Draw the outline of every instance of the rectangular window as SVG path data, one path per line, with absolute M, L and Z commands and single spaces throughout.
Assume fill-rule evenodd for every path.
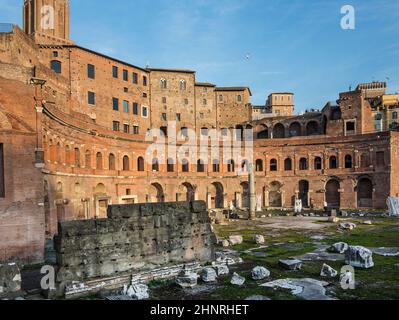
M 124 102 L 123 100 L 123 108 L 125 113 L 129 113 L 129 102 L 125 100 Z
M 113 75 L 114 78 L 118 78 L 118 67 L 114 66 L 113 67 L 112 71 Z
M 133 134 L 137 134 L 135 135 L 139 134 L 139 126 L 135 125 L 133 127 Z
M 124 81 L 128 81 L 128 70 L 123 70 L 123 79 Z
M 123 91 L 124 89 L 124 93 L 128 93 L 128 88 L 126 87 L 124 87 Z
M 163 121 L 167 121 L 167 114 L 166 113 L 162 113 L 161 116 L 161 120 Z
M 113 98 L 113 109 L 114 111 L 118 111 L 119 109 L 119 99 L 117 98 Z
M 166 97 L 162 97 L 162 103 L 165 104 L 167 103 L 167 101 Z
M 147 86 L 147 77 L 145 76 L 143 76 L 143 86 Z
M 54 51 L 53 53 L 53 57 L 55 57 L 55 58 L 59 56 L 58 53 L 58 51 Z
M 148 111 L 147 107 L 143 106 L 142 107 L 142 117 L 146 117 L 144 118 L 148 117 Z
M 137 84 L 138 82 L 138 74 L 134 72 L 132 74 L 132 80 L 133 84 Z
M 133 103 L 133 113 L 134 115 L 138 115 L 139 114 L 138 111 L 138 103 Z
M 93 105 L 95 105 L 95 94 L 94 92 L 90 92 L 89 90 L 88 95 L 88 104 Z
M 113 131 L 120 131 L 119 127 L 120 129 L 120 123 L 117 121 L 113 121 Z
M 180 122 L 181 120 L 181 115 L 182 114 L 178 113 L 176 115 L 176 121 Z
M 4 151 L 3 144 L 0 144 L 0 198 L 5 198 L 5 186 L 4 179 L 5 181 L 4 174 Z
M 385 155 L 384 151 L 378 151 L 380 152 L 376 152 L 376 162 L 377 166 L 385 166 Z
M 124 128 L 123 126 L 124 130 L 123 128 L 124 132 L 125 133 L 129 133 L 130 131 L 130 125 L 128 124 L 124 124 Z
M 95 66 L 91 64 L 88 64 L 87 67 L 87 74 L 88 78 L 93 79 L 95 79 Z

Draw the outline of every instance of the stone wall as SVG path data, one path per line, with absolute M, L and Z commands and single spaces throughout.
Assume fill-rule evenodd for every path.
M 108 207 L 108 219 L 63 222 L 59 223 L 59 232 L 55 239 L 58 267 L 57 282 L 66 284 L 76 281 L 83 281 L 95 278 L 104 278 L 126 273 L 134 274 L 139 271 L 156 269 L 162 266 L 170 266 L 198 261 L 199 262 L 209 262 L 213 260 L 214 253 L 213 245 L 216 240 L 211 228 L 211 222 L 206 210 L 205 201 L 129 205 L 114 205 Z

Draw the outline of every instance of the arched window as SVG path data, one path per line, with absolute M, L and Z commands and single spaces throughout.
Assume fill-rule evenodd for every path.
M 102 170 L 103 168 L 103 162 L 102 155 L 99 151 L 96 155 L 96 169 L 98 170 Z
M 52 70 L 56 73 L 60 74 L 62 71 L 62 63 L 60 61 L 56 60 L 52 60 L 50 63 L 50 66 Z
M 184 80 L 180 80 L 180 91 L 185 91 L 186 89 L 186 81 Z
M 299 170 L 308 170 L 308 160 L 305 158 L 301 158 L 299 164 Z
M 259 160 L 256 160 L 256 171 L 259 172 L 263 172 L 263 161 L 261 159 L 257 159 Z
M 286 158 L 288 159 L 285 159 L 284 163 L 284 167 L 285 171 L 292 171 L 292 162 L 291 158 Z
M 60 164 L 62 161 L 61 151 L 61 147 L 60 143 L 57 143 L 56 150 L 56 158 L 58 163 Z
M 271 159 L 270 162 L 270 171 L 274 172 L 278 170 L 278 164 L 276 159 Z
M 230 159 L 229 161 L 228 159 L 227 168 L 229 173 L 234 173 L 235 171 L 235 164 L 234 160 Z
M 109 170 L 116 170 L 116 168 L 115 163 L 116 163 L 115 159 L 115 155 L 111 153 L 110 155 L 109 153 Z
M 205 168 L 204 163 L 202 159 L 199 159 L 197 162 L 197 172 L 201 173 L 205 172 Z
M 393 120 L 397 120 L 398 118 L 398 112 L 394 111 L 392 114 L 392 118 Z
M 85 157 L 85 167 L 87 168 L 91 168 L 91 154 L 90 150 L 86 150 Z
M 202 128 L 201 129 L 201 136 L 208 136 L 208 132 L 209 132 L 208 128 L 204 127 Z
M 162 78 L 160 81 L 160 85 L 161 89 L 166 89 L 167 87 L 167 80 Z
M 237 97 L 237 102 L 242 102 L 242 97 L 243 96 L 239 95 Z
M 321 170 L 322 168 L 322 159 L 320 157 L 316 157 L 314 160 L 314 169 L 317 170 Z
M 144 162 L 144 158 L 143 157 L 139 157 L 137 160 L 137 168 L 138 172 L 144 172 L 145 170 Z
M 79 148 L 75 148 L 74 150 L 75 164 L 76 167 L 80 167 L 80 152 Z
M 338 167 L 338 161 L 336 156 L 331 156 L 329 160 L 329 165 L 330 169 L 337 169 Z
M 244 160 L 243 162 L 242 160 L 241 167 L 242 171 L 245 172 L 249 172 L 249 164 L 248 160 Z
M 352 168 L 352 156 L 350 155 L 346 155 L 345 158 L 345 168 L 348 169 Z
M 219 160 L 214 159 L 213 162 L 213 172 L 215 173 L 220 172 L 220 164 Z
M 187 159 L 183 159 L 182 162 L 182 172 L 186 173 L 189 172 L 189 163 Z
M 71 147 L 67 146 L 65 148 L 65 164 L 68 165 L 70 164 L 70 160 L 71 156 L 70 152 L 70 148 Z
M 172 158 L 168 158 L 167 163 L 167 172 L 172 173 L 170 172 L 174 172 L 174 160 Z
M 152 161 L 152 171 L 155 172 L 159 172 L 159 162 L 157 158 L 154 158 Z
M 124 156 L 123 159 L 123 171 L 129 171 L 130 169 L 130 160 L 128 156 Z

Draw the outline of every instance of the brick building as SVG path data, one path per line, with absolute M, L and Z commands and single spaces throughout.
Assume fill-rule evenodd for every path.
M 356 90 L 340 94 L 336 103 L 329 103 L 319 112 L 312 112 L 295 116 L 293 94 L 271 94 L 269 106 L 276 111 L 272 116 L 253 121 L 253 109 L 250 101 L 251 90 L 246 86 L 223 87 L 197 81 L 195 71 L 189 70 L 154 68 L 143 68 L 76 45 L 69 38 L 69 1 L 59 0 L 46 1 L 32 0 L 24 3 L 24 30 L 16 26 L 1 26 L 0 38 L 0 261 L 15 260 L 34 262 L 42 260 L 45 235 L 55 235 L 58 221 L 105 217 L 108 204 L 194 200 L 205 200 L 210 208 L 247 207 L 249 199 L 248 177 L 244 170 L 249 161 L 254 163 L 256 174 L 256 193 L 259 206 L 265 208 L 291 208 L 295 198 L 301 198 L 305 208 L 321 209 L 325 206 L 340 208 L 385 208 L 387 196 L 399 196 L 399 132 L 394 132 L 398 105 L 397 95 L 387 95 L 385 83 L 360 84 Z M 210 142 L 205 149 L 197 149 L 195 154 L 177 152 L 170 144 L 164 145 L 156 138 L 149 139 L 148 133 L 154 128 L 168 138 L 175 137 L 178 148 L 187 144 L 189 130 L 196 133 L 195 140 L 188 143 L 197 146 L 202 141 Z M 41 29 L 39 9 L 43 5 L 52 5 L 56 13 L 53 30 Z M 214 128 L 223 137 L 232 136 L 235 143 L 227 148 L 214 148 L 223 142 L 214 143 L 209 135 Z M 164 152 L 147 154 L 154 142 L 165 147 Z M 243 129 L 253 130 L 250 139 L 242 133 Z M 382 126 L 376 126 L 377 114 L 381 114 Z M 232 157 L 233 152 L 240 154 L 239 161 Z M 252 145 L 250 156 L 244 153 Z

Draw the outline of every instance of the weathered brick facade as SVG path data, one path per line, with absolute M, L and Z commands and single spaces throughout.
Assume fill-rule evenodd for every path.
M 256 170 L 256 193 L 259 205 L 264 208 L 291 208 L 295 198 L 301 198 L 305 207 L 319 209 L 326 207 L 355 208 L 385 208 L 387 196 L 399 196 L 398 155 L 399 134 L 395 131 L 376 132 L 373 121 L 373 103 L 386 89 L 359 86 L 356 90 L 340 94 L 337 105 L 327 104 L 322 111 L 296 116 L 281 116 L 252 121 L 251 92 L 247 87 L 228 88 L 197 82 L 195 72 L 188 70 L 142 68 L 75 45 L 70 40 L 38 37 L 14 27 L 12 31 L 0 34 L 0 136 L 3 153 L 4 193 L 0 199 L 0 261 L 19 259 L 26 261 L 39 261 L 43 259 L 44 236 L 57 234 L 57 222 L 106 217 L 107 205 L 137 203 L 196 200 L 206 201 L 208 208 L 228 208 L 232 202 L 237 207 L 248 207 L 248 176 L 236 174 L 242 166 L 241 160 L 230 164 L 220 149 L 219 163 L 215 163 L 210 151 L 212 146 L 200 151 L 184 166 L 184 155 L 169 164 L 146 159 L 146 152 L 152 143 L 145 136 L 148 130 L 166 127 L 169 121 L 176 121 L 178 131 L 183 128 L 192 129 L 198 136 L 210 129 L 227 130 L 239 141 L 242 137 L 232 129 L 254 129 L 253 159 Z M 180 138 L 178 146 L 187 142 Z M 160 159 L 162 154 L 152 156 Z

